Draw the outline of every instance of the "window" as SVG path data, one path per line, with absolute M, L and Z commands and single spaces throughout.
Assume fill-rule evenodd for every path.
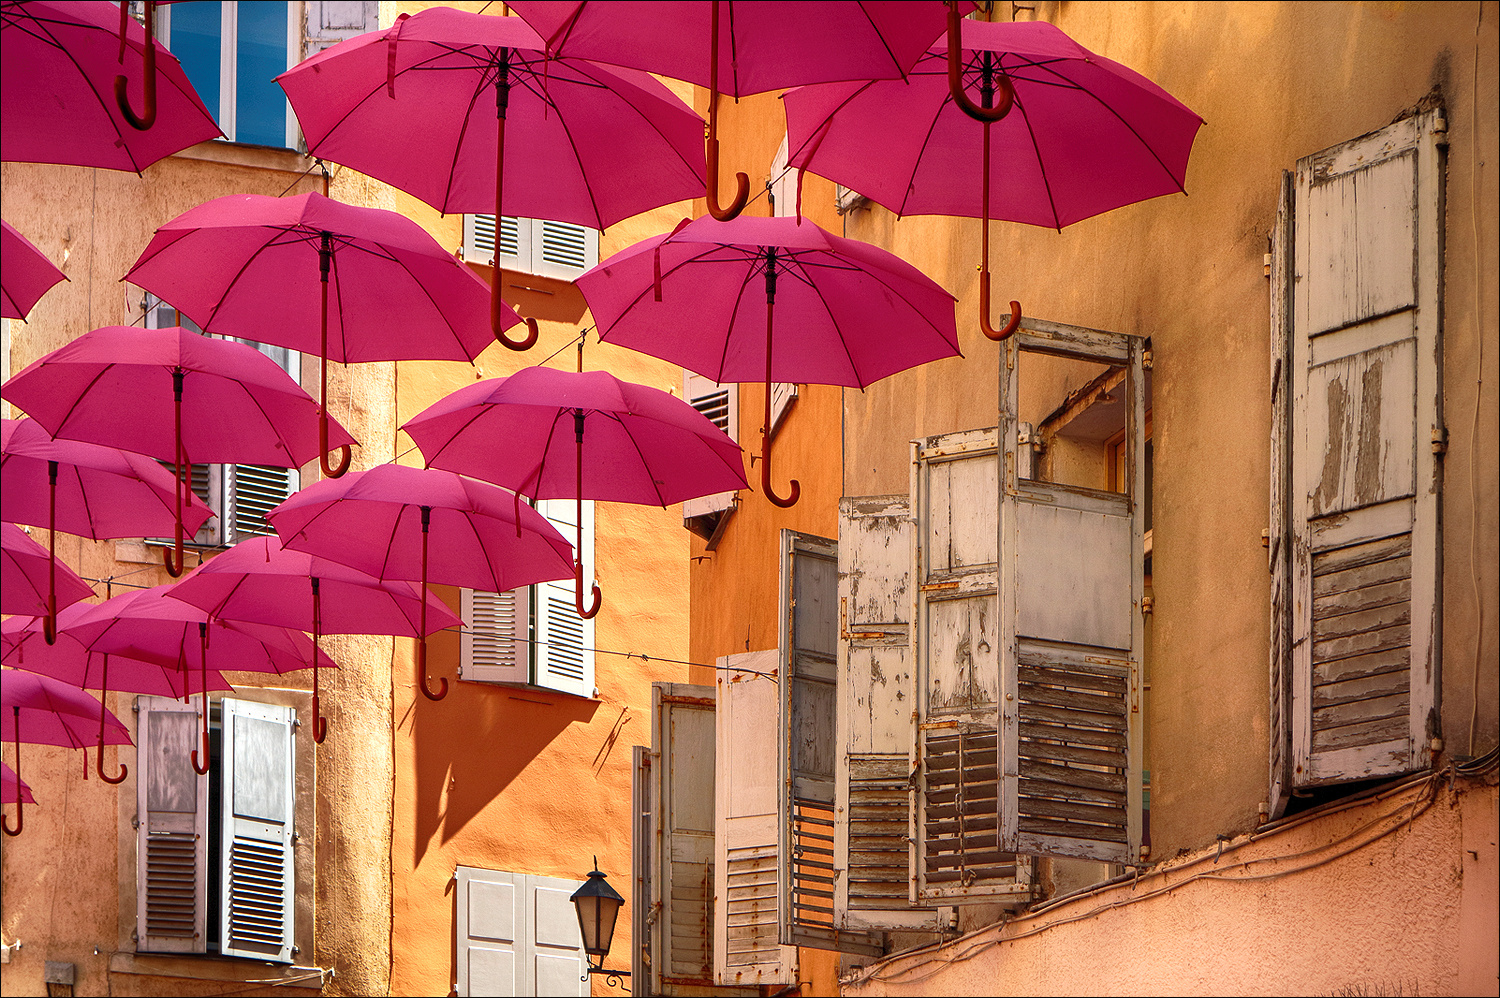
M 200 746 L 200 707 L 175 700 L 144 696 L 137 698 L 137 818 L 136 934 L 139 953 L 210 953 L 290 964 L 298 948 L 294 943 L 295 892 L 298 886 L 294 858 L 296 757 L 294 708 L 227 698 L 213 703 L 209 774 L 196 774 L 189 755 Z
M 571 880 L 458 866 L 456 870 L 457 995 L 588 996 L 592 991 L 575 908 L 568 898 L 583 884 Z
M 355 0 L 229 0 L 162 5 L 157 8 L 157 35 L 178 60 L 206 107 L 213 113 L 228 141 L 282 148 L 297 148 L 299 141 L 297 123 L 283 92 L 273 79 L 306 57 L 343 39 L 377 28 L 378 3 Z
M 299 469 L 249 465 L 194 464 L 191 469 L 191 488 L 215 515 L 199 531 L 190 543 L 202 546 L 229 546 L 249 538 L 274 534 L 274 530 L 265 518 L 266 514 L 300 487 Z M 146 328 L 167 328 L 177 326 L 201 332 L 194 322 L 171 306 L 148 294 L 145 300 Z M 300 353 L 291 349 L 239 339 L 275 360 L 292 379 L 300 383 Z
M 599 231 L 578 224 L 548 220 L 503 216 L 497 245 L 493 215 L 471 214 L 464 216 L 464 259 L 476 263 L 493 265 L 539 276 L 571 281 L 599 262 Z
M 684 369 L 684 398 L 735 442 L 739 443 L 738 383 L 718 384 L 699 374 Z M 683 506 L 684 526 L 707 542 L 708 550 L 713 550 L 736 506 L 737 492 L 726 492 L 684 501 Z
M 1292 792 L 1428 769 L 1439 730 L 1441 448 L 1443 437 L 1440 318 L 1444 127 L 1441 111 L 1430 111 L 1299 161 L 1294 175 L 1284 176 L 1272 265 L 1273 399 L 1270 565 L 1272 577 L 1271 698 L 1271 815 L 1281 814 Z
M 500 594 L 461 589 L 461 616 L 465 626 L 460 639 L 460 678 L 469 681 L 530 685 L 586 697 L 594 696 L 594 620 L 579 618 L 573 579 L 544 583 Z M 571 541 L 576 535 L 576 501 L 571 499 L 541 500 L 536 507 Z M 583 565 L 593 565 L 593 502 L 584 501 Z

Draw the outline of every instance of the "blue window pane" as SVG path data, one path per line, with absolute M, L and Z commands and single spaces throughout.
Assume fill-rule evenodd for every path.
M 284 0 L 275 2 L 240 2 L 238 8 L 237 80 L 236 133 L 233 137 L 237 142 L 282 147 L 286 146 L 287 111 L 284 93 L 273 79 L 287 69 L 288 5 Z
M 216 2 L 173 4 L 170 11 L 170 47 L 205 106 L 217 121 L 220 117 L 221 4 Z

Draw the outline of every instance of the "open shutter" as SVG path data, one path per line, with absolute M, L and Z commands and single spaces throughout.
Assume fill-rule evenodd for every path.
M 569 579 L 537 584 L 534 589 L 537 643 L 535 649 L 534 685 L 587 697 L 594 695 L 594 620 L 580 618 L 576 609 L 575 582 Z M 538 502 L 538 508 L 566 538 L 575 542 L 577 534 L 577 507 L 575 499 L 550 499 Z M 582 504 L 583 524 L 581 557 L 587 573 L 594 568 L 594 531 L 593 502 L 585 500 Z M 585 593 L 587 597 L 589 577 L 585 576 Z
M 456 991 L 459 996 L 482 995 L 521 995 L 527 993 L 523 988 L 526 913 L 524 876 L 505 872 L 458 866 L 456 870 Z
M 599 260 L 599 230 L 572 223 L 549 220 L 534 220 L 532 231 L 531 272 L 543 276 L 572 281 L 584 271 L 596 265 Z
M 912 525 L 908 495 L 841 498 L 838 542 L 840 635 L 837 664 L 837 719 L 835 811 L 845 819 L 835 825 L 835 924 L 857 939 L 859 930 L 937 930 L 938 910 L 914 907 L 909 899 L 914 892 L 910 842 L 912 709 L 914 691 L 910 647 L 910 578 Z
M 649 926 L 653 918 L 652 898 L 654 893 L 655 837 L 653 833 L 655 821 L 651 800 L 652 754 L 648 747 L 635 744 L 632 748 L 632 839 L 631 843 L 632 885 L 630 896 L 632 933 L 631 946 L 631 978 L 636 987 L 644 991 L 649 985 L 647 979 L 653 960 Z
M 503 267 L 517 267 L 520 250 L 520 220 L 511 216 L 502 217 L 498 249 L 496 243 L 495 216 L 491 214 L 464 214 L 463 219 L 463 256 L 466 261 L 486 265 L 498 264 Z
M 294 893 L 292 842 L 294 795 L 294 736 L 295 712 L 292 708 L 223 698 L 222 703 L 221 808 L 221 900 L 220 937 L 222 954 L 288 963 L 292 961 Z
M 708 378 L 684 369 L 684 399 L 738 444 L 739 440 L 738 385 L 734 383 L 718 384 Z M 736 492 L 730 491 L 684 501 L 683 513 L 685 523 L 710 542 L 710 551 L 727 519 L 727 513 L 734 509 Z
M 275 532 L 266 519 L 266 514 L 288 498 L 297 489 L 298 469 L 247 465 L 222 465 L 223 480 L 222 493 L 225 497 L 224 520 L 227 536 L 224 543 L 233 544 L 253 537 L 272 536 Z
M 1268 565 L 1270 576 L 1269 709 L 1269 762 L 1268 821 L 1282 817 L 1290 797 L 1292 784 L 1291 714 L 1292 638 L 1291 536 L 1288 504 L 1290 500 L 1291 449 L 1290 445 L 1292 286 L 1294 257 L 1293 234 L 1294 190 L 1292 173 L 1283 171 L 1272 250 L 1270 280 L 1271 356 L 1270 389 L 1271 407 L 1270 509 L 1268 535 Z
M 998 628 L 996 619 L 998 466 L 995 429 L 963 431 L 913 442 L 912 503 L 916 518 L 912 537 L 914 654 L 916 662 L 915 797 L 912 834 L 917 853 L 916 901 L 949 903 L 1022 897 L 1029 893 L 1024 876 L 1018 882 L 1016 857 L 999 849 L 997 827 L 999 700 Z
M 142 952 L 204 953 L 207 949 L 206 914 L 208 778 L 194 773 L 189 754 L 200 746 L 197 701 L 190 705 L 171 699 L 143 696 L 137 698 L 138 721 L 136 762 L 137 804 L 137 949 Z
M 306 0 L 304 7 L 305 14 L 302 59 L 307 58 L 343 40 L 378 29 L 378 0 Z
M 531 589 L 527 587 L 504 593 L 491 593 L 466 589 L 460 590 L 460 611 L 464 627 L 461 633 L 459 675 L 462 680 L 524 684 L 529 682 L 529 628 Z
M 778 853 L 777 732 L 779 693 L 775 677 L 780 652 L 767 649 L 718 659 L 715 757 L 716 761 L 714 959 L 716 984 L 725 985 L 787 985 L 796 980 L 796 948 L 781 946 L 778 937 Z
M 582 886 L 582 882 L 528 874 L 523 880 L 527 907 L 527 937 L 525 979 L 522 994 L 556 996 L 587 996 L 591 994 L 591 979 L 581 937 L 577 911 L 570 899 L 571 895 Z
M 1144 576 L 1144 351 L 1142 338 L 1032 321 L 1007 342 L 1000 365 L 1001 438 L 1004 451 L 999 530 L 1001 553 L 998 634 L 1002 688 L 1000 843 L 1006 849 L 1119 863 L 1138 862 L 1141 836 L 1141 808 L 1139 671 L 1143 653 L 1142 600 Z M 1108 365 L 1123 371 L 1125 432 L 1123 493 L 1017 478 L 1019 371 L 1026 351 Z
M 1443 212 L 1440 113 L 1433 110 L 1299 161 L 1296 176 L 1296 275 L 1294 295 L 1291 526 L 1293 541 L 1293 741 L 1296 784 L 1312 786 L 1398 774 L 1429 767 L 1431 739 L 1440 733 L 1437 706 L 1440 648 L 1440 465 L 1436 453 L 1441 436 L 1440 251 Z

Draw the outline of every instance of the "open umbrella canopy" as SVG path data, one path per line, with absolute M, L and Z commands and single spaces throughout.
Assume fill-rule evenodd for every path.
M 65 565 L 56 565 L 48 551 L 12 522 L 0 523 L 0 551 L 4 551 L 0 564 L 4 579 L 0 584 L 0 612 L 30 616 L 43 616 L 49 612 L 49 591 L 55 592 L 55 604 L 59 609 L 94 596 L 93 591 L 78 575 Z
M 28 785 L 17 776 L 12 768 L 0 762 L 0 803 L 25 803 L 34 804 L 35 800 Z
M 83 689 L 125 691 L 174 698 L 182 698 L 201 691 L 201 673 L 124 654 L 93 651 L 70 633 L 68 627 L 87 606 L 76 604 L 58 612 L 59 635 L 56 644 L 46 645 L 37 618 L 9 617 L 3 623 L 3 664 L 14 669 L 41 674 Z M 219 670 L 209 669 L 207 675 L 209 691 L 233 691 L 232 687 Z
M 150 42 L 156 71 L 157 113 L 150 128 L 139 129 L 127 121 L 115 95 L 115 79 L 126 78 L 126 95 L 135 107 L 143 107 L 143 56 L 148 44 L 143 26 L 128 18 L 124 61 L 120 62 L 120 12 L 117 4 L 41 0 L 7 1 L 0 5 L 0 157 L 6 161 L 79 165 L 137 172 L 172 153 L 222 134 L 174 57 L 158 43 Z
M 0 222 L 0 295 L 0 317 L 25 319 L 40 298 L 52 287 L 68 278 L 45 254 L 8 223 Z
M 76 687 L 52 678 L 28 672 L 5 669 L 0 672 L 0 740 L 80 748 L 93 743 L 101 709 L 100 701 Z M 127 728 L 113 714 L 106 711 L 107 744 L 132 744 Z

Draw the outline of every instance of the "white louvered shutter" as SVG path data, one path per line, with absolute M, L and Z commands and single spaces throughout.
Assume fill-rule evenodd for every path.
M 778 826 L 777 757 L 778 687 L 773 678 L 780 654 L 775 649 L 729 656 L 718 660 L 716 731 L 715 875 L 714 946 L 715 982 L 720 985 L 786 985 L 796 981 L 796 949 L 778 943 Z
M 1140 678 L 1144 633 L 1140 608 L 1144 582 L 1144 340 L 1135 337 L 1032 321 L 1007 342 L 1000 368 L 1001 439 L 1005 447 L 999 528 L 1001 562 L 997 644 L 1001 658 L 1000 845 L 1008 850 L 1130 864 L 1138 862 L 1142 820 Z M 1019 381 L 1025 351 L 1123 368 L 1125 403 L 1124 493 L 1017 478 Z
M 539 686 L 591 698 L 594 692 L 594 620 L 580 618 L 577 612 L 574 580 L 568 579 L 534 585 L 536 632 L 534 683 Z M 540 501 L 537 507 L 570 542 L 577 542 L 577 508 L 575 499 L 553 499 Z M 585 599 L 590 601 L 594 564 L 594 527 L 593 502 L 585 500 L 582 504 L 583 526 L 581 555 L 585 572 Z
M 684 370 L 684 399 L 738 445 L 739 441 L 738 385 L 734 383 L 719 384 L 704 376 Z M 730 491 L 684 501 L 683 507 L 684 520 L 689 520 L 734 508 L 736 492 Z
M 1440 663 L 1440 444 L 1442 438 L 1440 329 L 1443 186 L 1441 112 L 1431 111 L 1299 161 L 1296 173 L 1296 274 L 1293 309 L 1291 530 L 1293 539 L 1293 751 L 1295 784 L 1311 787 L 1427 769 L 1431 762 L 1431 739 L 1438 735 L 1437 685 Z
M 285 963 L 292 961 L 294 902 L 293 848 L 295 775 L 294 709 L 285 707 L 224 698 L 222 702 L 221 805 L 220 831 L 221 851 L 221 953 Z
M 908 495 L 841 498 L 838 547 L 840 636 L 837 664 L 837 737 L 835 807 L 841 818 L 835 829 L 835 924 L 857 938 L 861 930 L 937 930 L 938 910 L 915 907 L 909 899 L 914 892 L 910 828 L 912 800 L 912 707 L 915 689 L 910 648 L 910 582 L 912 525 Z
M 459 996 L 524 995 L 526 903 L 524 876 L 505 872 L 458 866 L 456 870 L 456 991 Z
M 465 214 L 464 218 L 463 239 L 464 259 L 469 262 L 486 265 L 498 264 L 503 267 L 516 267 L 519 258 L 520 248 L 520 220 L 510 216 L 503 216 L 498 248 L 496 244 L 495 216 L 487 214 Z
M 136 765 L 137 803 L 137 950 L 142 952 L 203 953 L 207 950 L 206 922 L 208 776 L 194 773 L 189 753 L 201 750 L 200 721 L 197 705 L 164 698 L 142 696 L 137 698 L 138 719 Z
M 233 544 L 253 537 L 270 536 L 276 533 L 266 519 L 266 514 L 288 498 L 297 489 L 298 469 L 247 465 L 221 465 L 223 477 L 222 494 L 224 498 L 223 518 L 227 534 L 224 543 Z
M 302 59 L 307 58 L 343 40 L 378 29 L 379 0 L 307 0 L 304 4 L 304 33 Z
M 575 223 L 503 216 L 496 245 L 495 216 L 483 214 L 464 215 L 464 258 L 468 261 L 561 280 L 570 281 L 599 262 L 599 231 Z
M 1274 236 L 1270 280 L 1271 354 L 1270 387 L 1271 411 L 1270 507 L 1268 537 L 1268 568 L 1270 576 L 1269 707 L 1269 762 L 1268 821 L 1283 816 L 1292 791 L 1291 709 L 1292 647 L 1291 535 L 1289 514 L 1291 462 L 1291 354 L 1294 186 L 1292 173 L 1283 171 Z
M 499 594 L 467 589 L 460 590 L 461 616 L 464 626 L 460 636 L 459 678 L 470 681 L 526 684 L 530 677 L 528 632 L 529 628 L 531 589 L 526 588 Z

